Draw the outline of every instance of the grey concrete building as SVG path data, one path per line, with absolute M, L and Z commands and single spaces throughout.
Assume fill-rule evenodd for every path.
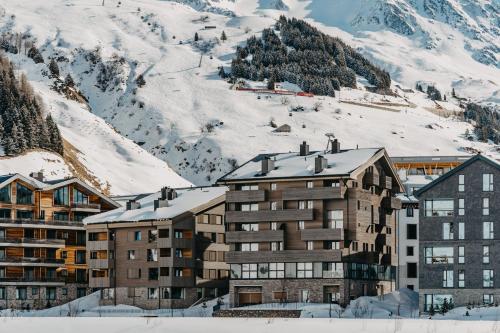
M 341 150 L 339 142 L 335 139 L 327 151 L 309 151 L 309 146 L 305 142 L 300 145 L 299 152 L 268 154 L 259 155 L 220 179 L 219 183 L 229 187 L 226 198 L 227 243 L 231 246 L 225 260 L 231 266 L 230 291 L 230 303 L 236 306 L 261 303 L 284 302 L 312 302 L 321 303 L 336 302 L 345 305 L 352 299 L 366 295 L 381 295 L 395 290 L 396 252 L 395 212 L 401 207 L 401 202 L 394 196 L 402 190 L 402 185 L 385 150 L 381 148 L 349 149 Z
M 429 311 L 431 307 L 439 308 L 445 300 L 459 306 L 470 304 L 500 303 L 500 228 L 498 224 L 500 220 L 500 163 L 481 155 L 477 155 L 415 192 L 419 202 L 419 271 L 420 311 Z

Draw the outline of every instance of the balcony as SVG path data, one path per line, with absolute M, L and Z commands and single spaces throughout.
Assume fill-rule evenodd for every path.
M 195 264 L 194 258 L 190 257 L 160 257 L 159 260 L 159 265 L 162 267 L 167 267 L 192 268 L 196 265 Z
M 108 259 L 89 259 L 88 264 L 89 268 L 92 269 L 108 269 L 111 265 L 109 264 L 113 263 Z
M 7 237 L 3 238 L 0 238 L 0 246 L 11 246 L 34 247 L 40 247 L 59 248 L 63 248 L 65 245 L 65 240 L 55 239 L 48 239 L 26 238 L 20 238 Z
M 341 261 L 341 250 L 287 250 L 283 251 L 251 251 L 247 252 L 233 251 L 226 252 L 226 263 L 254 263 L 277 262 L 310 262 L 327 261 L 332 262 Z
M 0 277 L 0 285 L 37 285 L 41 284 L 56 285 L 62 285 L 66 282 L 66 278 L 60 276 L 54 277 L 45 277 L 28 276 L 24 277 Z
M 40 228 L 46 228 L 56 226 L 61 227 L 61 229 L 67 228 L 84 230 L 83 222 L 79 221 L 51 221 L 35 219 L 14 219 L 0 218 L 0 225 L 4 224 L 8 224 L 9 226 L 13 224 L 22 226 L 23 225 L 31 225 L 29 226 L 35 225 Z
M 392 177 L 386 176 L 381 176 L 380 179 L 380 187 L 384 189 L 392 189 Z
M 372 172 L 366 172 L 363 178 L 364 182 L 366 185 L 375 186 L 380 186 L 380 182 L 379 175 Z
M 283 190 L 283 200 L 313 200 L 336 199 L 343 199 L 345 194 L 346 188 L 342 186 L 340 187 L 326 187 L 304 188 L 287 188 Z
M 339 229 L 318 228 L 316 229 L 305 229 L 300 231 L 301 240 L 306 241 L 319 241 L 324 240 L 339 241 L 344 239 L 344 230 L 339 228 Z
M 266 200 L 266 191 L 264 190 L 251 190 L 245 191 L 247 190 L 243 191 L 230 191 L 226 193 L 226 202 L 231 203 L 256 202 L 261 202 Z
M 109 277 L 90 277 L 89 280 L 89 287 L 92 288 L 109 288 L 114 287 L 114 283 L 110 280 L 113 280 Z
M 313 209 L 305 209 L 301 210 L 297 209 L 287 209 L 285 210 L 274 210 L 252 211 L 226 211 L 226 222 L 233 223 L 241 223 L 264 222 L 277 221 L 275 222 L 284 221 L 300 221 L 298 220 L 308 221 L 313 220 Z
M 284 241 L 284 230 L 263 230 L 261 231 L 238 231 L 226 232 L 226 243 L 252 242 L 265 242 Z
M 396 210 L 400 210 L 402 207 L 402 203 L 400 199 L 395 197 L 384 197 L 382 200 L 382 207 L 389 211 Z
M 113 241 L 103 240 L 101 241 L 87 241 L 86 245 L 88 251 L 111 250 L 114 250 L 114 243 Z
M 193 276 L 180 277 L 176 276 L 160 276 L 159 279 L 159 283 L 161 286 L 178 287 L 194 287 L 195 285 L 195 281 Z
M 194 244 L 193 243 L 193 239 L 181 238 L 173 238 L 169 237 L 171 238 L 158 238 L 157 240 L 157 244 L 158 248 L 192 248 Z
M 65 264 L 65 259 L 46 258 L 30 257 L 5 257 L 0 259 L 0 266 L 38 266 L 55 267 L 59 267 Z
M 101 208 L 101 206 L 100 204 L 90 203 L 81 203 L 73 202 L 72 204 L 71 202 L 71 207 L 74 211 L 95 212 L 100 212 Z

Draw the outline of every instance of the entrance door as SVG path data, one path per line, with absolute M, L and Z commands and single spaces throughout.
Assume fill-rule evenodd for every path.
M 262 293 L 260 292 L 239 292 L 238 295 L 238 301 L 239 306 L 244 306 L 248 305 L 261 304 L 262 302 Z

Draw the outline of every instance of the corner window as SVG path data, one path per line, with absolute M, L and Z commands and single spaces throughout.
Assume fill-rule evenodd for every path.
M 54 200 L 54 205 L 64 206 L 68 206 L 69 204 L 69 190 L 68 186 L 64 186 L 55 190 L 53 194 Z
M 11 203 L 11 190 L 10 184 L 2 188 L 0 188 L 0 202 L 7 203 Z

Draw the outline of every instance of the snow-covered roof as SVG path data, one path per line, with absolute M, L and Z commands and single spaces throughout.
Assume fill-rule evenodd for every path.
M 176 189 L 177 195 L 175 199 L 168 201 L 168 206 L 154 209 L 154 200 L 161 198 L 161 192 L 156 192 L 136 201 L 141 205 L 139 209 L 126 210 L 126 207 L 122 207 L 106 212 L 88 217 L 83 220 L 84 224 L 92 224 L 110 222 L 152 221 L 155 220 L 164 220 L 173 218 L 187 212 L 192 211 L 201 206 L 219 198 L 225 195 L 228 188 L 224 186 L 218 187 L 205 187 Z
M 358 168 L 367 162 L 380 152 L 384 152 L 384 148 L 363 148 L 359 149 L 343 150 L 338 153 L 325 153 L 321 151 L 312 152 L 306 156 L 300 156 L 297 152 L 260 155 L 249 161 L 237 169 L 222 177 L 219 181 L 235 180 L 277 178 L 324 176 L 344 176 L 349 175 Z M 274 160 L 274 169 L 263 175 L 261 171 L 261 159 L 268 157 Z M 327 159 L 327 168 L 318 173 L 315 173 L 315 157 L 322 156 Z

